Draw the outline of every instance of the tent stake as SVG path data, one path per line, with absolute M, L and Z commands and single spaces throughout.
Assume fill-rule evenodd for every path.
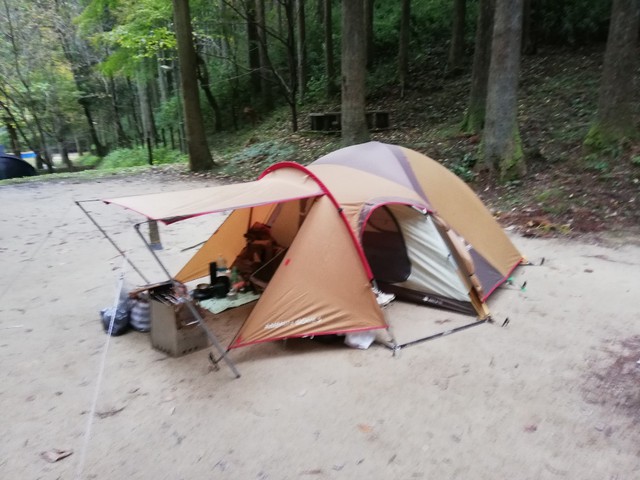
M 229 367 L 237 378 L 241 376 L 234 364 L 227 356 L 226 353 L 215 336 L 206 325 L 204 320 L 195 307 L 191 299 L 183 297 L 179 297 L 180 302 L 186 304 L 190 311 L 213 345 L 218 351 Z M 165 273 L 174 286 L 178 283 L 173 278 L 154 250 L 140 230 L 140 226 L 146 222 L 142 222 L 134 225 L 136 231 L 149 251 L 153 256 L 161 268 Z

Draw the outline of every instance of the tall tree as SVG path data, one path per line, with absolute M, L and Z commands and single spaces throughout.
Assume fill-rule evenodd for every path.
M 43 107 L 32 85 L 31 73 L 32 69 L 28 67 L 32 61 L 25 52 L 29 45 L 23 42 L 21 28 L 29 28 L 25 21 L 29 14 L 24 10 L 25 5 L 17 5 L 11 4 L 7 0 L 3 0 L 4 14 L 2 25 L 7 30 L 2 32 L 5 41 L 7 41 L 11 59 L 7 62 L 13 69 L 13 74 L 16 78 L 15 83 L 3 71 L 2 80 L 2 95 L 17 107 L 15 110 L 21 110 L 22 116 L 27 128 L 31 131 L 31 140 L 30 144 L 36 154 L 36 162 L 38 169 L 46 164 L 49 171 L 53 171 L 53 164 L 48 153 L 43 111 Z M 38 44 L 37 39 L 34 39 L 34 43 Z
M 137 75 L 136 83 L 140 110 L 142 122 L 143 140 L 148 152 L 148 163 L 153 164 L 152 149 L 153 126 L 151 101 L 148 94 L 147 78 L 142 70 Z
M 374 50 L 373 46 L 374 42 L 374 0 L 364 0 L 364 9 L 365 31 L 366 53 L 366 66 L 368 67 L 372 66 Z
M 537 23 L 539 22 L 538 7 L 536 4 L 536 0 L 524 0 L 523 17 L 522 49 L 524 55 L 534 55 L 537 51 L 537 35 L 536 37 Z
M 480 148 L 480 154 L 484 168 L 497 172 L 501 181 L 508 181 L 522 177 L 526 171 L 525 161 L 521 143 L 517 120 L 518 106 L 517 101 L 518 81 L 520 64 L 523 0 L 496 0 L 495 22 L 492 43 L 492 50 L 487 95 L 486 123 Z
M 408 82 L 409 67 L 408 56 L 409 45 L 411 0 L 402 0 L 401 7 L 401 12 L 399 41 L 398 62 L 398 75 L 400 87 L 401 97 L 404 97 Z
M 203 119 L 199 101 L 197 73 L 197 58 L 193 40 L 189 4 L 189 0 L 173 0 L 175 29 L 177 42 L 183 100 L 184 117 L 186 130 L 188 156 L 191 171 L 200 171 L 209 169 L 215 166 L 209 150 L 203 124 Z
M 637 52 L 640 15 L 640 0 L 613 0 L 609 31 L 600 86 L 597 112 L 585 141 L 587 145 L 598 147 L 614 144 L 624 139 L 638 135 L 633 119 L 632 103 L 630 100 L 635 93 L 634 78 L 637 65 L 638 50 Z
M 333 33 L 332 10 L 332 0 L 323 0 L 324 9 L 323 7 L 324 47 L 324 58 L 326 78 L 326 94 L 329 99 L 336 94 L 338 89 L 336 85 L 333 46 Z
M 122 123 L 119 103 L 118 98 L 118 90 L 117 92 L 115 81 L 113 76 L 109 74 L 108 81 L 108 88 L 114 115 L 114 120 L 116 127 L 116 139 L 118 146 L 126 148 L 130 148 L 131 144 L 129 138 L 124 130 Z
M 264 0 L 256 0 L 256 19 L 258 28 L 259 50 L 259 58 L 261 79 L 262 105 L 265 110 L 271 110 L 273 106 L 272 84 L 273 80 L 268 51 L 268 45 L 267 24 Z
M 259 49 L 260 39 L 258 35 L 258 26 L 256 20 L 256 6 L 254 1 L 250 0 L 245 0 L 245 16 L 247 28 L 248 58 L 250 73 L 250 83 L 252 100 L 255 104 L 261 90 L 260 53 Z
M 479 133 L 484 126 L 487 90 L 487 84 L 489 76 L 489 70 L 491 59 L 491 45 L 493 30 L 493 21 L 495 6 L 495 0 L 480 0 L 478 13 L 470 92 L 468 107 L 461 126 L 461 130 L 467 133 Z
M 6 113 L 3 117 L 3 122 L 7 131 L 10 140 L 11 146 L 11 152 L 15 155 L 19 157 L 22 151 L 16 128 L 15 127 L 12 120 Z
M 220 106 L 213 93 L 211 86 L 210 78 L 207 66 L 202 55 L 197 48 L 196 52 L 197 66 L 197 73 L 198 81 L 208 103 L 213 113 L 215 121 L 215 130 L 218 132 L 223 130 L 222 113 Z
M 451 75 L 456 75 L 460 73 L 462 69 L 462 63 L 464 51 L 465 16 L 466 14 L 466 0 L 454 0 L 453 2 L 452 29 L 451 40 L 448 57 L 447 72 Z
M 55 28 L 59 38 L 66 58 L 71 68 L 78 91 L 82 93 L 77 100 L 84 112 L 90 137 L 95 149 L 95 153 L 102 158 L 109 152 L 107 146 L 103 145 L 96 129 L 93 100 L 96 96 L 94 87 L 90 84 L 91 70 L 95 63 L 88 44 L 77 32 L 77 27 L 72 20 L 78 13 L 78 5 L 74 2 L 67 2 L 63 0 L 55 0 L 55 10 L 57 15 Z
M 298 88 L 301 101 L 303 102 L 306 94 L 307 76 L 307 52 L 305 6 L 305 0 L 296 0 L 297 10 L 296 14 L 298 35 L 297 48 Z
M 342 0 L 342 55 L 341 60 L 342 82 L 341 115 L 342 141 L 344 145 L 351 145 L 365 142 L 369 140 L 369 132 L 367 127 L 365 111 L 366 97 L 365 93 L 366 67 L 366 32 L 363 0 Z

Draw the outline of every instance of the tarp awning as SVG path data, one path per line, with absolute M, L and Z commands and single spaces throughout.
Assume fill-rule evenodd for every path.
M 283 202 L 294 200 L 319 196 L 324 194 L 321 188 L 306 175 L 299 171 L 292 170 L 275 172 L 257 181 L 181 191 L 105 199 L 105 203 L 116 204 L 141 214 L 152 220 L 158 220 L 168 224 L 181 220 L 211 213 Z

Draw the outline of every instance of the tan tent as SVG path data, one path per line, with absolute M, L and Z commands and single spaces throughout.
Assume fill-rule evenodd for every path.
M 490 315 L 485 300 L 524 259 L 471 189 L 453 174 L 432 159 L 406 148 L 372 142 L 338 150 L 305 167 L 289 161 L 268 168 L 257 181 L 195 190 L 104 200 L 132 209 L 152 219 L 172 223 L 183 219 L 215 212 L 232 211 L 223 224 L 175 276 L 175 280 L 184 283 L 208 276 L 210 263 L 221 254 L 232 263 L 246 245 L 245 233 L 256 223 L 267 225 L 273 238 L 284 250 L 278 267 L 229 348 L 284 338 L 348 333 L 388 327 L 371 287 L 373 282 L 401 299 L 473 314 L 484 320 Z

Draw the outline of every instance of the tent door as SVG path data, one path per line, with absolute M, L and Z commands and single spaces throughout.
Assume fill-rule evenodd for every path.
M 398 283 L 406 281 L 411 273 L 411 265 L 402 231 L 395 217 L 387 206 L 382 206 L 373 211 L 367 222 L 362 237 L 362 247 L 375 279 L 380 282 L 389 283 Z

